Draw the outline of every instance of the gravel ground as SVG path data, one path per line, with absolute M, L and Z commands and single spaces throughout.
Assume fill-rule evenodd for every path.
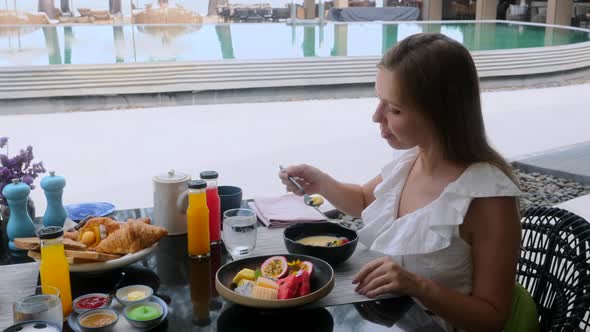
M 531 173 L 526 173 L 520 170 L 516 169 L 516 173 L 519 178 L 522 190 L 524 194 L 521 198 L 521 210 L 523 211 L 530 207 L 537 206 L 552 206 L 572 199 L 584 195 L 590 194 L 590 186 L 586 185 L 563 178 L 535 172 Z
M 520 181 L 521 188 L 523 195 L 520 200 L 521 206 L 521 212 L 530 207 L 537 206 L 552 206 L 572 199 L 584 195 L 590 194 L 590 185 L 586 185 L 566 179 L 536 172 L 530 173 L 526 173 L 518 169 L 514 169 Z M 354 229 L 359 229 L 363 227 L 362 219 L 354 218 L 342 214 L 338 216 L 343 226 Z

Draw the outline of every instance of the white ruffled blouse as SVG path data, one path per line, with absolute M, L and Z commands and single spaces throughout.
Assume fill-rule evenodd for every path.
M 382 173 L 382 181 L 374 190 L 376 200 L 362 212 L 362 218 L 365 225 L 358 233 L 360 242 L 371 249 L 392 257 L 402 267 L 408 271 L 430 279 L 443 286 L 465 294 L 470 294 L 472 290 L 472 267 L 471 246 L 460 237 L 459 228 L 463 221 L 472 199 L 479 197 L 520 196 L 521 192 L 511 179 L 496 167 L 488 163 L 476 163 L 469 166 L 457 180 L 448 184 L 439 197 L 426 206 L 396 219 L 400 197 L 407 177 L 418 155 L 418 147 L 403 152 L 396 160 L 384 166 Z

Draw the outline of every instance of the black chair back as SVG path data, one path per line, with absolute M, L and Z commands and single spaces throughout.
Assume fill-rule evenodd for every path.
M 590 328 L 589 310 L 590 306 L 590 225 L 584 218 L 562 209 L 547 207 L 538 207 L 526 210 L 522 218 L 523 237 L 522 244 L 523 249 L 518 264 L 517 279 L 532 295 L 537 305 L 542 331 L 584 331 Z

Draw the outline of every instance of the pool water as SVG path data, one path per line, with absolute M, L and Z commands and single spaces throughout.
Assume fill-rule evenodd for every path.
M 268 23 L 184 25 L 116 25 L 26 26 L 0 26 L 0 66 L 18 66 L 31 65 L 141 63 L 163 61 L 203 61 L 237 59 L 273 59 L 344 56 L 379 56 L 395 43 L 412 34 L 423 32 L 440 32 L 463 43 L 471 51 L 555 46 L 590 41 L 590 32 L 552 27 L 506 23 L 476 23 L 472 22 L 422 23 L 411 22 L 390 24 L 382 23 L 350 23 L 346 24 L 330 23 L 322 25 L 289 25 L 282 23 Z

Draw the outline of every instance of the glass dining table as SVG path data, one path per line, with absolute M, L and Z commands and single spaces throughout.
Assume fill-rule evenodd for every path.
M 135 263 L 119 269 L 101 272 L 71 273 L 72 298 L 89 293 L 105 293 L 110 291 L 120 279 L 123 271 L 125 274 L 122 285 L 143 284 L 151 287 L 156 295 L 166 302 L 169 310 L 167 318 L 152 331 L 241 331 L 292 330 L 296 325 L 303 331 L 443 331 L 432 315 L 427 312 L 409 297 L 400 297 L 384 300 L 370 300 L 356 303 L 317 308 L 308 308 L 304 307 L 286 310 L 263 310 L 249 308 L 226 301 L 215 290 L 215 273 L 223 265 L 233 260 L 222 245 L 212 246 L 210 258 L 199 260 L 189 258 L 187 254 L 187 236 L 168 236 L 161 240 L 156 248 L 150 255 Z M 5 232 L 2 232 L 2 250 L 0 254 L 0 265 L 5 265 L 32 262 L 33 260 L 24 254 L 16 254 L 8 250 Z M 152 208 L 114 211 L 111 217 L 117 220 L 125 220 L 129 218 L 152 217 Z M 73 330 L 64 322 L 64 332 Z

